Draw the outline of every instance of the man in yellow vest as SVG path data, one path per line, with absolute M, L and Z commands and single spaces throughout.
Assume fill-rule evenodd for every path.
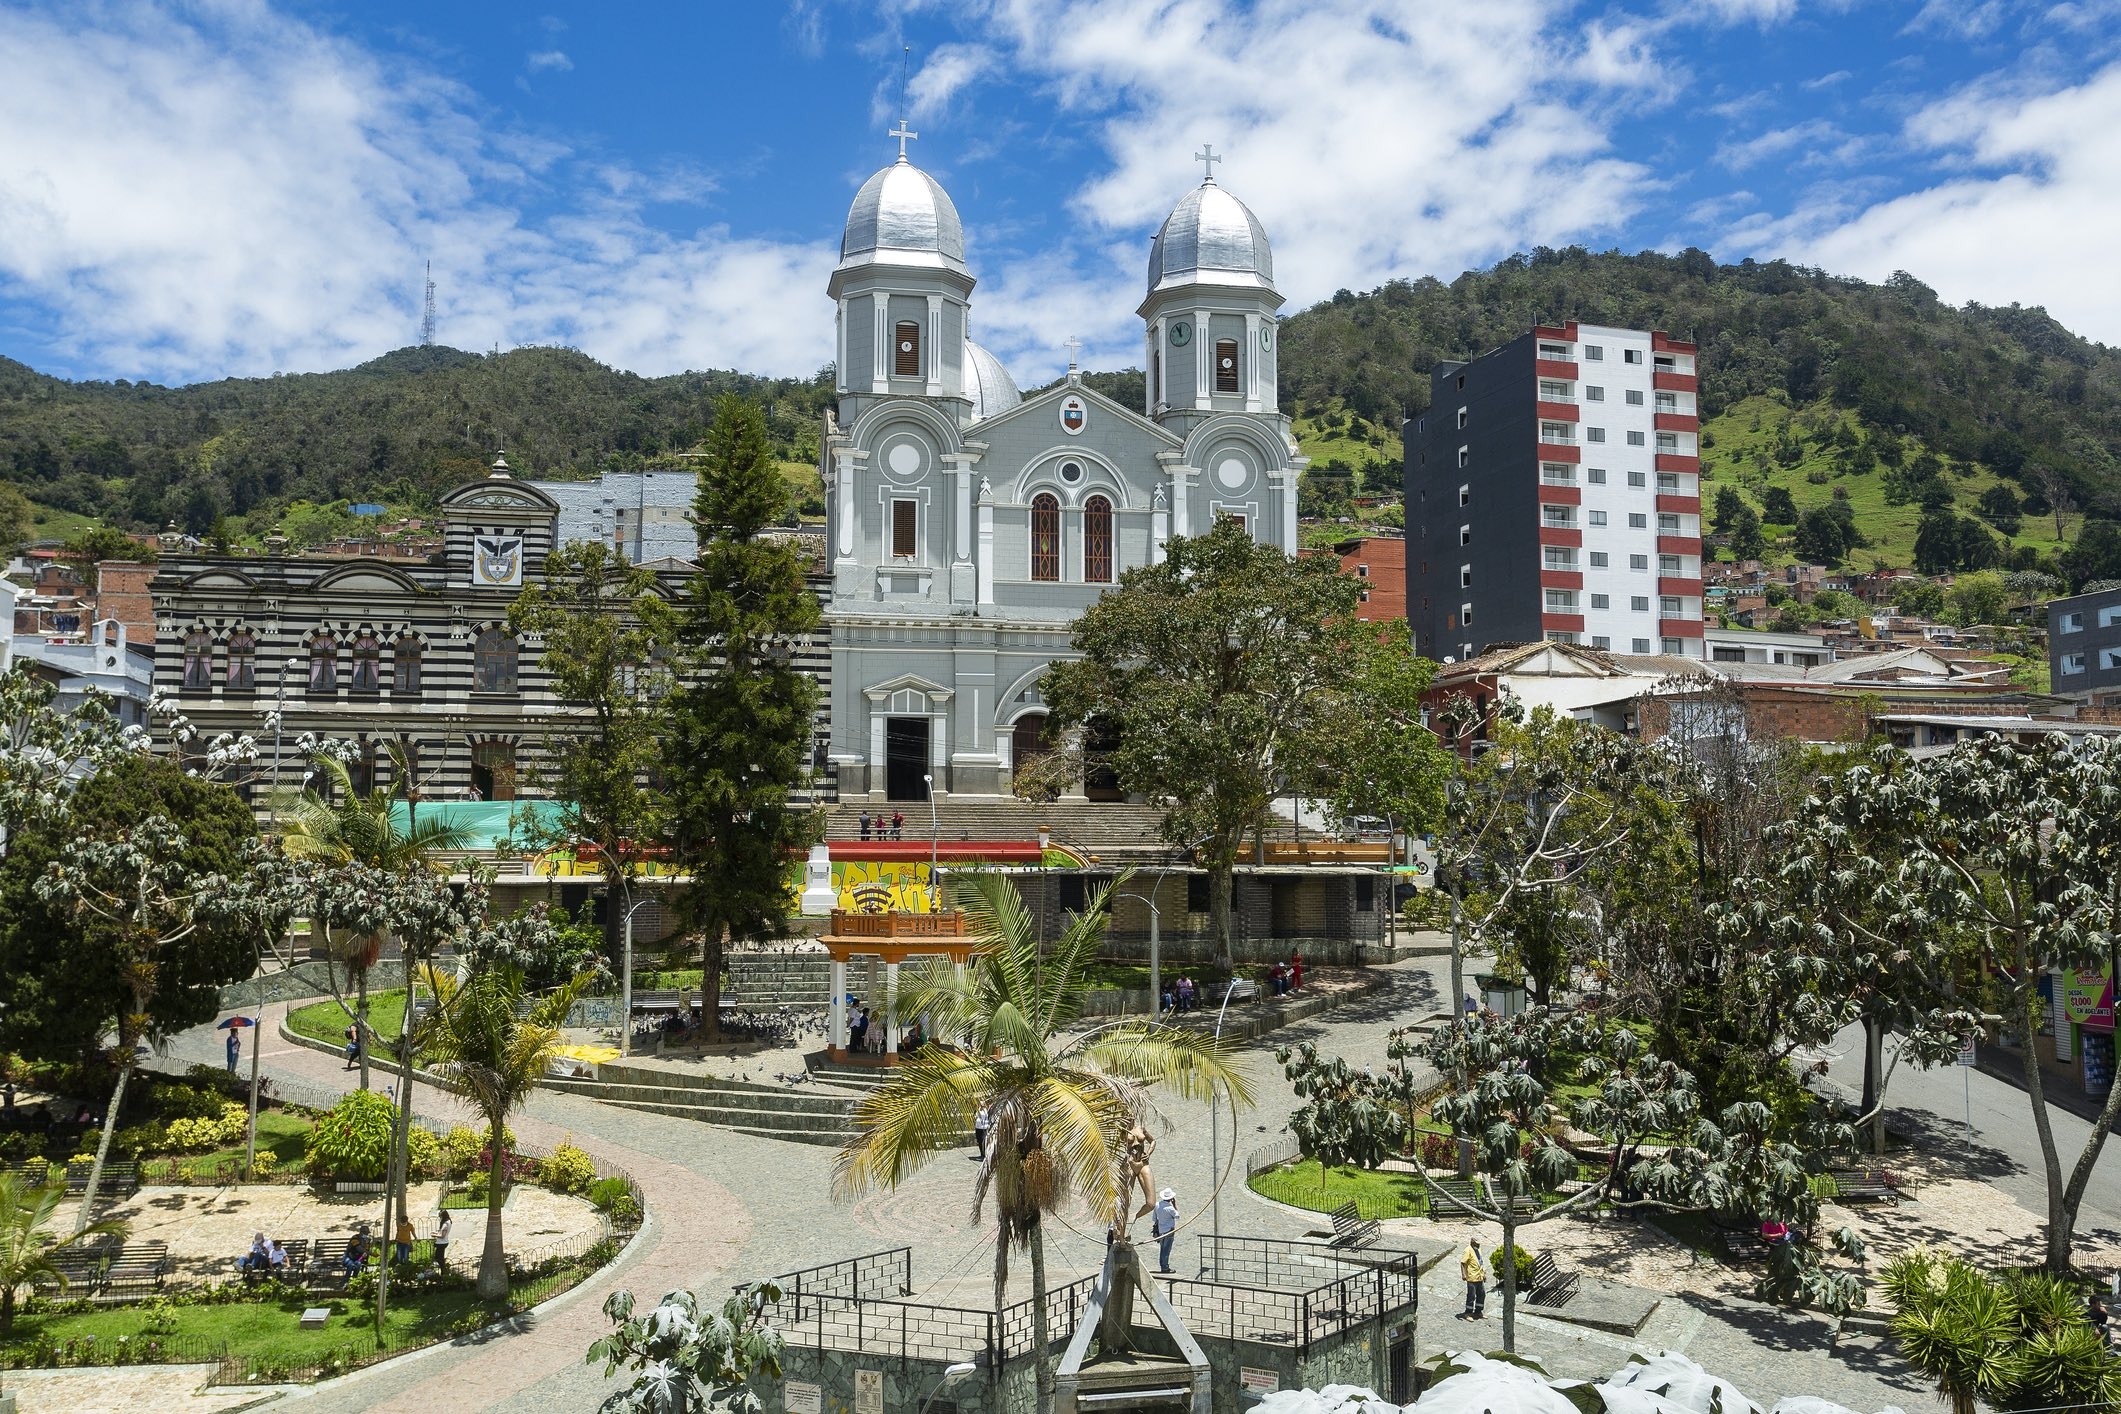
M 1487 1273 L 1477 1238 L 1470 1236 L 1460 1262 L 1461 1275 L 1467 1286 L 1465 1310 L 1457 1317 L 1462 1320 L 1484 1319 L 1485 1290 Z

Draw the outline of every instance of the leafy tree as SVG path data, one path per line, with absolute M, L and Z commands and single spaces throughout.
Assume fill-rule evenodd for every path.
M 1960 575 L 1946 595 L 1949 621 L 1959 625 L 1992 624 L 2001 623 L 2006 613 L 2010 598 L 2002 575 L 1992 569 Z
M 1786 487 L 1771 486 L 1762 493 L 1762 518 L 1768 522 L 1794 526 L 1800 517 L 1791 494 Z
M 1824 507 L 1805 511 L 1796 524 L 1793 545 L 1796 553 L 1803 561 L 1838 566 L 1850 550 L 1847 527 Z
M 976 1179 L 974 1217 L 991 1197 L 998 1225 L 994 1274 L 996 1309 L 1001 1309 L 1012 1250 L 1029 1252 L 1035 1349 L 1041 1353 L 1036 1408 L 1049 1414 L 1052 1395 L 1043 1220 L 1075 1195 L 1125 1233 L 1130 1223 L 1118 1169 L 1128 1133 L 1150 1115 L 1148 1087 L 1160 1083 L 1188 1100 L 1223 1090 L 1238 1104 L 1250 1104 L 1252 1086 L 1224 1043 L 1205 1032 L 1128 1019 L 1066 1038 L 1081 1014 L 1087 968 L 1099 956 L 1109 922 L 1110 886 L 1094 892 L 1057 941 L 1045 945 L 1012 880 L 992 873 L 954 877 L 953 900 L 966 911 L 970 933 L 994 940 L 960 975 L 949 965 L 923 967 L 900 998 L 899 1015 L 933 1017 L 936 1042 L 906 1057 L 856 1106 L 855 1135 L 837 1156 L 835 1190 L 844 1197 L 897 1185 L 958 1142 L 983 1108 L 991 1118 L 986 1158 Z
M 723 1407 L 754 1411 L 760 1406 L 757 1398 L 741 1391 L 753 1376 L 779 1379 L 785 1341 L 764 1313 L 781 1299 L 781 1289 L 770 1283 L 752 1283 L 740 1287 L 716 1309 L 704 1307 L 690 1291 L 671 1291 L 645 1316 L 636 1316 L 633 1294 L 623 1288 L 608 1295 L 603 1310 L 615 1329 L 592 1345 L 585 1359 L 592 1365 L 602 1361 L 607 1381 L 623 1367 L 633 1373 L 632 1383 L 606 1397 L 599 1407 L 600 1414 L 697 1414 Z
M 1997 1279 L 1959 1259 L 1920 1249 L 1894 1258 L 1883 1271 L 1884 1290 L 1896 1310 L 1891 1327 L 1907 1363 L 1933 1380 L 1956 1414 L 1974 1414 L 1982 1401 L 1999 1410 L 2112 1407 L 2121 1401 L 2121 1358 L 2109 1345 L 2104 1331 L 2092 1325 L 2076 1285 L 2046 1273 L 2016 1273 Z
M 511 629 L 543 637 L 542 661 L 557 695 L 585 711 L 583 729 L 556 732 L 550 742 L 553 792 L 563 805 L 562 832 L 571 844 L 591 843 L 606 881 L 605 939 L 607 954 L 617 957 L 626 912 L 633 906 L 633 887 L 651 843 L 661 839 L 665 826 L 665 798 L 648 784 L 660 761 L 665 699 L 672 688 L 677 625 L 675 612 L 660 591 L 655 572 L 633 565 L 600 542 L 576 542 L 558 548 L 546 561 L 543 582 L 526 587 L 510 610 Z
M 1320 1162 L 1322 1187 L 1334 1167 L 1351 1166 L 1374 1170 L 1404 1147 L 1410 1130 L 1406 1118 L 1389 1105 L 1386 1087 L 1356 1071 L 1342 1055 L 1321 1055 L 1311 1042 L 1303 1042 L 1294 1047 L 1279 1047 L 1274 1054 L 1300 1103 L 1288 1121 L 1289 1131 L 1297 1140 L 1302 1157 Z
M 96 526 L 79 531 L 65 543 L 62 553 L 68 558 L 84 565 L 94 565 L 106 560 L 137 561 L 154 561 L 159 557 L 155 545 L 135 541 L 122 531 L 106 526 Z
M 1977 500 L 1976 507 L 1980 516 L 1994 526 L 1997 531 L 2006 536 L 2015 536 L 2021 527 L 2023 506 L 2019 497 L 2006 485 L 1999 484 L 1986 489 Z
M 560 1027 L 589 979 L 582 976 L 532 1002 L 521 971 L 507 965 L 474 970 L 466 981 L 431 967 L 426 974 L 437 1003 L 433 1019 L 419 1034 L 438 1074 L 458 1086 L 487 1122 L 489 1156 L 487 1220 L 475 1291 L 482 1301 L 504 1300 L 510 1290 L 501 1213 L 508 1185 L 505 1120 L 531 1096 L 562 1038 Z
M 793 803 L 791 793 L 808 782 L 816 686 L 793 662 L 794 649 L 821 619 L 796 547 L 764 533 L 778 522 L 786 496 L 758 406 L 731 394 L 717 402 L 693 513 L 699 536 L 698 568 L 688 588 L 680 639 L 688 685 L 671 696 L 664 742 L 674 849 L 693 881 L 683 897 L 686 916 L 701 935 L 704 955 L 702 1015 L 710 1029 L 718 1027 L 720 961 L 726 939 L 780 937 L 786 932 L 786 859 L 814 837 L 816 819 Z
M 2096 736 L 2072 743 L 2058 733 L 2026 746 L 1987 736 L 1917 763 L 1907 771 L 1850 778 L 1849 789 L 1861 809 L 1901 822 L 1906 852 L 1895 883 L 1911 916 L 1951 918 L 1998 992 L 2006 1026 L 2028 1038 L 2038 1032 L 2045 1011 L 2039 980 L 2050 971 L 2121 964 L 2121 815 L 2111 804 L 2121 790 L 2121 744 Z M 2044 1098 L 2045 1079 L 2031 1044 L 2024 1046 L 2024 1072 L 2047 1188 L 2046 1266 L 2057 1275 L 2069 1272 L 2077 1211 L 2094 1165 L 2121 1111 L 2121 1085 L 2110 1094 L 2066 1178 Z
M 1934 619 L 1943 612 L 1945 601 L 1945 590 L 1931 580 L 1917 579 L 1903 582 L 1894 589 L 1894 605 L 1902 614 Z
M 1111 769 L 1121 785 L 1163 806 L 1165 838 L 1198 847 L 1209 874 L 1210 928 L 1223 969 L 1230 967 L 1230 880 L 1243 837 L 1269 819 L 1271 801 L 1283 792 L 1352 799 L 1367 790 L 1359 769 L 1343 772 L 1337 763 L 1381 764 L 1395 742 L 1419 752 L 1409 707 L 1427 678 L 1419 659 L 1381 641 L 1377 627 L 1355 617 L 1360 587 L 1328 556 L 1292 558 L 1275 546 L 1256 543 L 1237 522 L 1224 518 L 1205 536 L 1174 538 L 1160 563 L 1132 569 L 1076 621 L 1073 640 L 1079 659 L 1053 664 L 1043 686 L 1062 745 L 1020 776 L 1019 790 L 1044 791 L 1090 766 Z M 1414 755 L 1383 789 L 1404 799 L 1416 796 L 1425 755 Z M 1388 710 L 1373 716 L 1369 707 L 1382 695 Z
M 0 557 L 10 559 L 30 542 L 34 527 L 35 507 L 19 489 L 12 485 L 0 482 Z
M 1758 560 L 1766 551 L 1766 542 L 1762 527 L 1761 517 L 1748 506 L 1742 506 L 1732 522 L 1729 537 L 1729 546 L 1736 561 Z
M 2061 556 L 2061 567 L 2075 592 L 2083 592 L 2083 586 L 2095 581 L 2121 579 L 2121 524 L 2103 520 L 2086 520 L 2077 538 Z
M 140 758 L 110 766 L 77 790 L 69 813 L 71 831 L 34 885 L 35 896 L 66 920 L 57 934 L 68 944 L 47 960 L 46 998 L 64 988 L 74 998 L 74 1022 L 99 1037 L 107 1026 L 117 1032 L 117 1078 L 77 1219 L 77 1229 L 89 1221 L 127 1084 L 144 1040 L 213 1016 L 217 987 L 243 976 L 251 960 L 246 932 L 225 916 L 233 849 L 253 828 L 249 811 L 228 788 L 201 782 L 167 761 Z M 10 859 L 10 866 L 31 853 L 26 848 Z
M 71 1283 L 54 1259 L 60 1253 L 98 1237 L 124 1238 L 129 1230 L 127 1222 L 113 1218 L 90 1222 L 62 1238 L 50 1230 L 51 1221 L 65 1193 L 65 1183 L 31 1185 L 19 1171 L 0 1169 L 0 1340 L 12 1336 L 19 1289 L 37 1282 L 50 1282 L 64 1292 Z
M 1730 533 L 1739 515 L 1747 508 L 1747 504 L 1734 488 L 1728 485 L 1723 485 L 1717 489 L 1712 508 L 1712 529 L 1715 534 L 1726 535 Z
M 1986 568 L 1997 564 L 2002 554 L 1993 535 L 1976 521 L 1945 510 L 1935 510 L 1925 514 L 1919 524 L 1914 549 L 1915 566 L 1925 574 L 1944 574 L 1960 570 Z
M 26 658 L 0 676 L 0 856 L 35 822 L 51 820 L 62 814 L 74 789 L 105 765 L 145 751 L 149 744 L 144 731 L 122 728 L 100 694 L 90 694 L 70 712 L 57 710 L 57 683 L 36 674 Z

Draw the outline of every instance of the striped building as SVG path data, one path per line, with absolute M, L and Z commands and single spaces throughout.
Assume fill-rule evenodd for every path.
M 538 484 L 514 479 L 498 457 L 492 475 L 443 496 L 444 550 L 431 561 L 289 555 L 166 554 L 150 586 L 156 630 L 155 687 L 198 729 L 200 745 L 223 733 L 249 733 L 261 742 L 257 768 L 240 787 L 261 806 L 273 785 L 298 785 L 305 766 L 297 743 L 307 734 L 355 743 L 357 785 L 388 784 L 390 743 L 404 743 L 430 800 L 496 800 L 549 795 L 543 770 L 551 742 L 582 714 L 553 695 L 537 636 L 510 633 L 507 612 L 524 585 L 537 580 L 562 531 L 563 506 Z M 829 703 L 830 652 L 822 631 L 796 658 L 821 681 L 820 703 Z M 652 560 L 664 594 L 677 599 L 691 566 L 680 559 Z M 822 763 L 830 722 L 821 705 L 815 754 Z M 830 798 L 829 777 L 821 774 L 820 793 Z M 821 596 L 830 580 L 812 576 Z

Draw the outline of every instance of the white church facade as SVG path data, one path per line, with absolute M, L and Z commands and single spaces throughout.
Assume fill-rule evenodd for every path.
M 1007 796 L 1015 763 L 1038 743 L 1046 715 L 1040 682 L 1052 661 L 1069 656 L 1072 621 L 1128 569 L 1158 561 L 1171 537 L 1206 533 L 1218 516 L 1237 517 L 1256 539 L 1296 553 L 1299 452 L 1276 398 L 1278 307 L 1270 246 L 1256 216 L 1210 176 L 1178 202 L 1152 244 L 1143 303 L 1146 406 L 1125 408 L 1070 378 L 1026 400 L 998 359 L 971 339 L 972 276 L 957 209 L 939 183 L 906 160 L 902 155 L 863 184 L 850 211 L 829 292 L 837 306 L 837 401 L 821 440 L 830 571 L 831 757 L 841 801 L 914 801 L 936 796 Z

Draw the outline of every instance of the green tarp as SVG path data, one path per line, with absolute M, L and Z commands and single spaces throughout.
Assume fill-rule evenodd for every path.
M 547 800 L 522 800 L 491 802 L 421 802 L 418 815 L 421 822 L 440 821 L 461 830 L 465 834 L 464 849 L 489 851 L 506 845 L 519 850 L 529 847 L 537 837 L 547 837 L 562 825 L 566 808 L 562 802 Z M 391 806 L 394 823 L 401 829 L 405 827 L 408 807 L 401 801 Z

